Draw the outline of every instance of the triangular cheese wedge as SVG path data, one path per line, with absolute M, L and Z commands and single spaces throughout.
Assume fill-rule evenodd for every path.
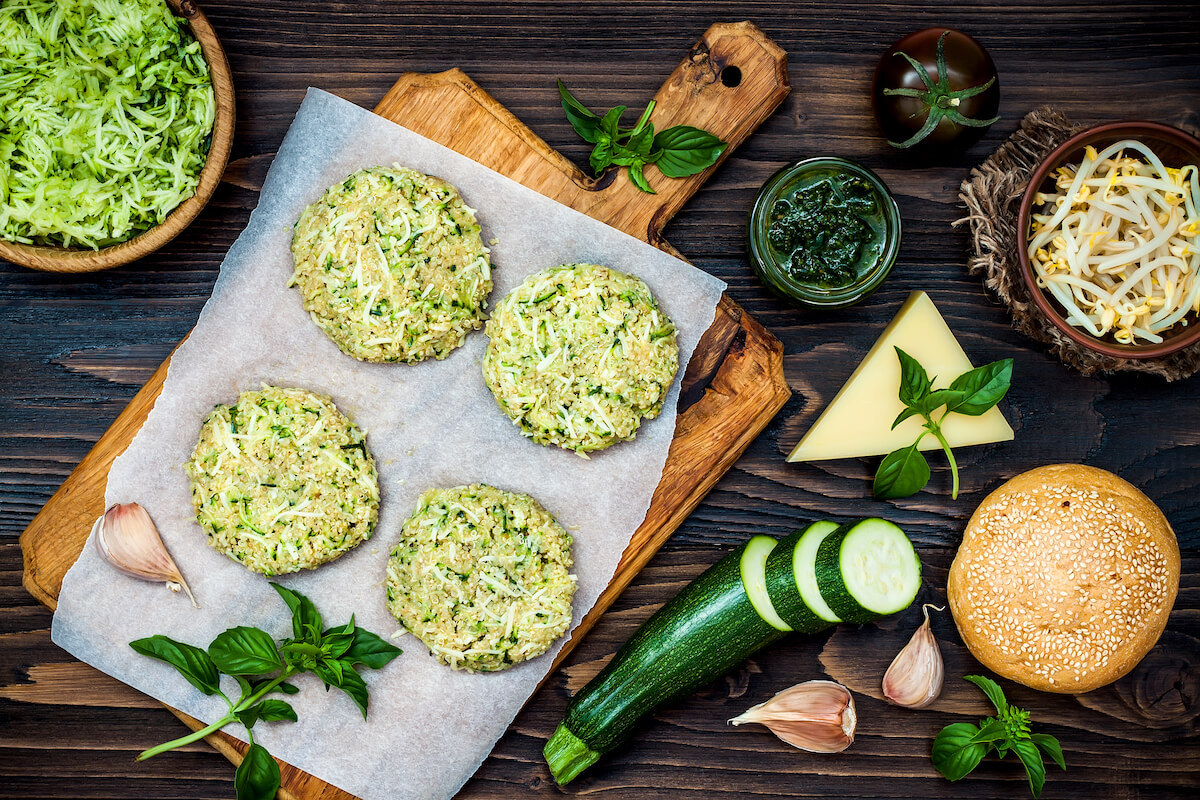
M 916 417 L 910 418 L 892 430 L 890 425 L 904 407 L 898 397 L 900 366 L 894 347 L 900 347 L 925 367 L 936 388 L 944 388 L 957 376 L 971 369 L 972 365 L 933 303 L 923 291 L 911 294 L 898 313 L 842 388 L 789 456 L 788 462 L 810 461 L 882 455 L 911 444 L 921 432 L 921 420 Z M 996 407 L 978 417 L 950 414 L 941 428 L 951 446 L 957 447 L 1013 440 L 1014 432 Z M 941 447 L 932 435 L 921 440 L 921 451 Z

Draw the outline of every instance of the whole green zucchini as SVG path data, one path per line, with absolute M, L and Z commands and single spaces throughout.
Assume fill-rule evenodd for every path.
M 630 737 L 641 719 L 656 709 L 682 699 L 725 674 L 762 648 L 784 636 L 786 632 L 768 625 L 752 603 L 743 583 L 743 556 L 754 538 L 720 560 L 653 615 L 623 646 L 604 669 L 571 700 L 566 717 L 544 747 L 544 756 L 557 783 L 563 785 Z M 745 559 L 747 569 L 762 569 L 762 559 Z

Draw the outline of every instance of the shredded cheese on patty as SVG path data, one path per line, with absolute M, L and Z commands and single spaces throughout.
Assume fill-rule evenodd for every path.
M 294 229 L 292 244 L 295 270 L 288 285 L 297 287 L 314 322 L 347 354 L 365 361 L 414 363 L 430 358 L 443 359 L 463 343 L 468 333 L 484 325 L 486 301 L 493 286 L 488 248 L 483 245 L 475 215 L 451 184 L 399 166 L 391 169 L 378 167 L 360 170 L 329 189 L 302 213 Z
M 542 444 L 554 444 L 582 455 L 634 437 L 641 421 L 658 415 L 678 367 L 678 347 L 675 326 L 659 307 L 643 280 L 599 265 L 573 263 L 531 275 L 498 304 L 485 330 L 490 340 L 483 359 L 483 375 L 499 406 L 528 437 Z
M 506 492 L 486 484 L 425 491 L 405 526 L 388 562 L 386 586 L 388 608 L 401 624 L 423 641 L 438 659 L 453 668 L 476 672 L 499 671 L 544 653 L 570 626 L 576 581 L 572 574 L 571 538 L 544 507 L 528 495 Z
M 370 537 L 377 518 L 379 493 L 375 463 L 365 446 L 365 434 L 336 408 L 330 398 L 302 389 L 265 386 L 259 391 L 244 391 L 234 405 L 219 405 L 204 419 L 198 443 L 185 469 L 192 481 L 192 502 L 211 546 L 254 571 L 270 576 L 318 566 L 337 558 Z

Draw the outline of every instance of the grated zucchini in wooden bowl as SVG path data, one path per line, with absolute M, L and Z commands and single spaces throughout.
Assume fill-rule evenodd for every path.
M 202 13 L 188 0 L 24 0 L 0 5 L 0 257 L 38 269 L 73 272 L 105 269 L 140 258 L 171 240 L 198 214 L 218 183 L 228 159 L 233 127 L 232 86 L 224 53 Z

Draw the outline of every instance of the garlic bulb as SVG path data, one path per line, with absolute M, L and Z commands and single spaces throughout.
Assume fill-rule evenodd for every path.
M 728 722 L 736 726 L 750 722 L 763 724 L 783 741 L 803 750 L 820 753 L 836 753 L 845 750 L 853 741 L 856 724 L 856 714 L 853 699 L 848 689 L 833 681 L 815 680 L 799 684 L 779 692 L 766 702 L 755 706 Z
M 128 575 L 148 581 L 163 581 L 173 592 L 186 591 L 194 607 L 199 607 L 180 571 L 167 550 L 148 513 L 138 503 L 114 504 L 96 521 L 93 530 L 96 548 L 105 561 Z
M 939 697 L 943 684 L 944 666 L 939 646 L 930 629 L 929 607 L 943 612 L 944 608 L 927 604 L 922 607 L 925 619 L 906 645 L 895 658 L 883 677 L 882 686 L 884 696 L 890 702 L 896 705 L 909 708 L 922 708 L 931 704 Z

